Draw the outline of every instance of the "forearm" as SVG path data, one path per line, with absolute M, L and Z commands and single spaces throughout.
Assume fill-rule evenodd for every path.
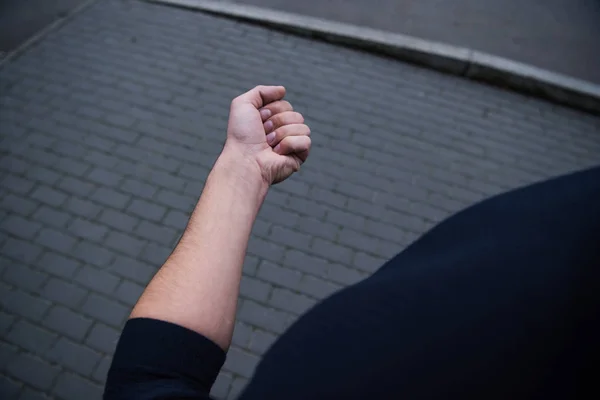
M 147 317 L 171 322 L 195 331 L 212 340 L 224 349 L 228 348 L 232 335 L 242 266 L 252 226 L 269 187 L 253 164 L 247 163 L 230 153 L 226 149 L 217 161 L 207 180 L 202 194 L 179 244 L 148 286 L 132 312 L 131 317 Z

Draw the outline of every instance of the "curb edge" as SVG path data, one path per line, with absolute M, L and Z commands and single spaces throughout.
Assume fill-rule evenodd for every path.
M 60 17 L 33 34 L 33 35 L 14 49 L 7 52 L 6 56 L 0 59 L 0 69 L 12 61 L 20 56 L 30 48 L 34 46 L 43 39 L 50 33 L 58 29 L 78 14 L 82 12 L 96 2 L 98 0 L 86 0 L 68 11 L 64 16 Z
M 144 0 L 151 3 L 190 9 L 264 26 L 295 34 L 368 51 L 444 72 L 495 85 L 600 115 L 600 85 L 511 60 L 474 50 L 399 34 L 311 17 L 226 1 L 204 0 Z

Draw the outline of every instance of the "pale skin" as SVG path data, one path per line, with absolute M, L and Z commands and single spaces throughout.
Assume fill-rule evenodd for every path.
M 278 86 L 258 86 L 232 100 L 225 146 L 208 177 L 203 191 L 179 244 L 146 288 L 132 312 L 130 318 L 151 318 L 174 323 L 204 335 L 225 350 L 230 346 L 233 331 L 242 267 L 252 226 L 270 186 L 286 179 L 298 170 L 309 154 L 311 144 L 310 131 L 301 114 L 294 112 L 291 104 L 283 100 L 285 88 Z

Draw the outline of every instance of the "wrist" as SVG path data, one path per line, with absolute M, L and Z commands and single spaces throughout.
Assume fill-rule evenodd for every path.
M 259 195 L 264 198 L 271 184 L 265 180 L 261 170 L 256 160 L 234 147 L 226 144 L 222 152 L 219 156 L 212 170 L 221 171 L 225 179 L 233 185 L 246 193 L 254 193 Z

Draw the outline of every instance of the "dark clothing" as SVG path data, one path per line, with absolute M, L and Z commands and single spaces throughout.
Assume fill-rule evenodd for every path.
M 595 373 L 600 337 L 600 167 L 524 188 L 486 200 L 453 216 L 427 233 L 366 280 L 338 292 L 302 316 L 266 353 L 240 399 L 376 399 L 381 398 L 426 399 L 471 398 L 528 399 L 596 397 L 585 389 L 598 390 Z M 202 336 L 167 323 L 149 320 L 133 320 L 126 325 L 108 377 L 106 399 L 205 398 L 225 356 L 219 348 Z

